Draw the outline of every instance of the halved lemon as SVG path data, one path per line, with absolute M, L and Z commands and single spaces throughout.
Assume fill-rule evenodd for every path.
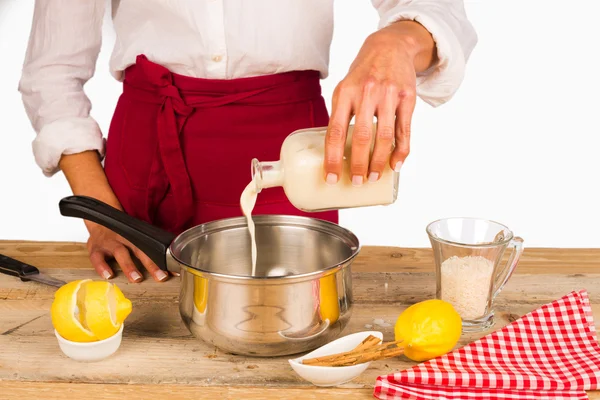
M 76 342 L 90 342 L 107 339 L 118 332 L 122 324 L 131 312 L 132 306 L 130 302 L 116 285 L 105 281 L 78 280 L 65 285 L 56 292 L 54 301 L 51 309 L 52 323 L 59 334 L 65 339 Z

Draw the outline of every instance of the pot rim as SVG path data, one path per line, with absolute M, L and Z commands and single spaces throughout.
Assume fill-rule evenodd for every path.
M 232 275 L 209 271 L 182 261 L 176 254 L 191 242 L 196 241 L 210 234 L 225 230 L 240 228 L 247 228 L 247 221 L 245 217 L 234 217 L 213 221 L 190 228 L 179 235 L 171 242 L 167 254 L 167 259 L 171 258 L 181 266 L 187 269 L 191 273 L 198 276 L 205 276 L 217 278 L 224 280 L 248 283 L 248 282 L 263 283 L 267 282 L 276 283 L 285 283 L 298 280 L 311 280 L 317 277 L 328 275 L 351 264 L 359 253 L 362 247 L 359 240 L 354 233 L 338 224 L 312 217 L 296 216 L 274 214 L 272 215 L 256 215 L 252 217 L 256 226 L 263 225 L 272 225 L 274 221 L 280 226 L 294 226 L 312 229 L 331 234 L 345 242 L 352 252 L 350 256 L 339 262 L 319 270 L 295 275 L 275 276 L 264 276 Z

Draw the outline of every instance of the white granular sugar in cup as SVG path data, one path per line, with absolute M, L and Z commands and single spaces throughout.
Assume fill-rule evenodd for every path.
M 470 320 L 480 318 L 485 314 L 494 266 L 493 262 L 481 256 L 472 256 L 462 257 L 452 256 L 444 261 L 441 266 L 441 298 L 452 305 L 461 316 L 463 320 Z

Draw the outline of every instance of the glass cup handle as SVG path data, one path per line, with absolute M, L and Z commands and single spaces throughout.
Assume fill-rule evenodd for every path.
M 512 275 L 517 265 L 522 254 L 524 249 L 523 244 L 524 243 L 523 239 L 519 237 L 515 237 L 507 246 L 513 249 L 512 253 L 504 268 L 497 274 L 494 283 L 494 288 L 493 299 L 499 294 Z

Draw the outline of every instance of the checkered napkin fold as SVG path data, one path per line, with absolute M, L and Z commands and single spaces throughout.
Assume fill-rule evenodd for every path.
M 382 400 L 399 399 L 427 400 L 432 399 L 467 399 L 471 400 L 504 399 L 534 400 L 549 399 L 587 399 L 586 390 L 600 390 L 600 347 L 593 322 L 591 308 L 587 292 L 583 291 L 573 292 L 522 317 L 502 329 L 488 335 L 479 340 L 445 355 L 392 375 L 378 377 L 374 392 L 375 397 Z

